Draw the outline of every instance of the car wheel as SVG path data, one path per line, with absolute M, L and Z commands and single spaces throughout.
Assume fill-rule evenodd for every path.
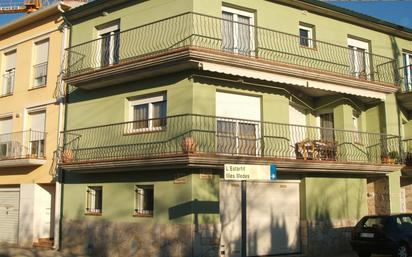
M 404 245 L 401 245 L 397 246 L 395 250 L 394 249 L 393 257 L 408 257 L 408 248 Z
M 371 253 L 365 252 L 357 252 L 357 255 L 360 257 L 370 257 L 371 255 Z

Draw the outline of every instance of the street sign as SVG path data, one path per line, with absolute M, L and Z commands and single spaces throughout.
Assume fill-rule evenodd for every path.
M 224 164 L 224 180 L 234 180 L 238 181 L 247 180 L 277 180 L 277 170 L 275 164 L 267 165 L 254 165 L 232 164 Z

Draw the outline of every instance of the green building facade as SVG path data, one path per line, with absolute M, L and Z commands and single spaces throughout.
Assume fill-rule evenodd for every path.
M 412 30 L 316 1 L 221 0 L 155 0 L 147 1 L 97 0 L 65 13 L 65 19 L 71 30 L 71 45 L 66 51 L 67 68 L 64 78 L 67 84 L 65 129 L 59 161 L 62 195 L 61 248 L 73 253 L 100 256 L 243 256 L 302 254 L 309 256 L 329 256 L 349 249 L 350 229 L 363 215 L 411 211 L 408 165 L 409 140 L 412 136 L 410 78 L 407 67 L 412 37 Z M 277 180 L 240 182 L 224 180 L 224 164 L 253 165 L 277 165 Z

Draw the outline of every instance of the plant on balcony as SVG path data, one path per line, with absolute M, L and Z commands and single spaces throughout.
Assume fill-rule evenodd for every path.
M 195 153 L 196 151 L 196 143 L 193 137 L 191 136 L 185 136 L 182 140 L 181 144 L 183 153 L 187 154 L 188 153 Z
M 400 160 L 400 158 L 399 153 L 395 151 L 392 151 L 385 155 L 381 155 L 382 163 L 387 164 L 394 164 Z
M 72 150 L 68 149 L 64 150 L 63 150 L 61 158 L 63 163 L 68 163 L 73 161 L 74 159 L 74 155 Z

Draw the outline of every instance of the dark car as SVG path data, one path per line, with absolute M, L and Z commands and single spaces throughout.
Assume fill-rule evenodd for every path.
M 368 257 L 372 254 L 387 254 L 396 257 L 406 257 L 412 254 L 412 214 L 398 214 L 396 215 L 386 215 L 366 216 L 362 218 L 352 230 L 352 234 L 351 245 L 354 251 L 358 253 L 359 257 Z

